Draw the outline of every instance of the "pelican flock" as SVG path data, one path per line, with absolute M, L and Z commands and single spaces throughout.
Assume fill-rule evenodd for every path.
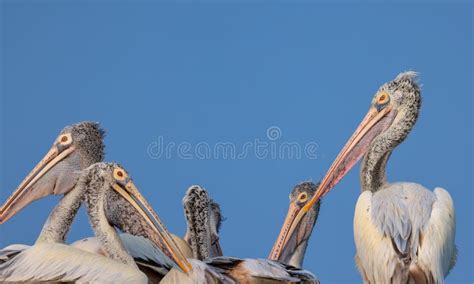
M 104 162 L 104 132 L 97 122 L 81 122 L 64 128 L 44 157 L 25 178 L 0 208 L 0 224 L 6 222 L 34 201 L 52 195 L 64 195 L 47 218 L 33 245 L 13 244 L 0 250 L 0 279 L 1 283 L 36 282 L 130 283 L 320 283 L 319 279 L 311 272 L 303 268 L 303 261 L 319 214 L 321 198 L 331 191 L 338 183 L 361 159 L 360 182 L 361 193 L 355 206 L 354 219 L 355 262 L 364 283 L 443 283 L 456 261 L 454 204 L 450 195 L 444 188 L 436 188 L 432 191 L 417 183 L 387 181 L 386 165 L 394 148 L 404 141 L 416 123 L 421 105 L 421 92 L 416 72 L 403 72 L 379 88 L 372 101 L 368 113 L 338 155 L 320 183 L 304 182 L 298 184 L 291 190 L 288 211 L 279 233 L 267 258 L 250 258 L 226 255 L 219 238 L 222 225 L 221 205 L 212 199 L 204 187 L 195 184 L 187 189 L 182 202 L 186 232 L 182 238 L 170 233 L 155 211 L 135 185 L 128 172 L 118 163 Z M 76 241 L 69 245 L 64 242 L 80 206 L 85 206 L 95 236 Z

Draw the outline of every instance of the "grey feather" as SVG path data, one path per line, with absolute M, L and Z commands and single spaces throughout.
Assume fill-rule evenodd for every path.
M 354 234 L 357 252 L 356 257 L 356 263 L 366 283 L 413 283 L 409 281 L 427 283 L 444 283 L 444 279 L 454 264 L 456 251 L 454 244 L 455 232 L 455 220 L 453 203 L 448 191 L 438 188 L 431 192 L 419 184 L 409 183 L 398 183 L 389 185 L 374 193 L 366 191 L 360 195 L 356 206 L 354 224 Z M 403 230 L 410 228 L 409 233 Z
M 30 246 L 21 244 L 14 244 L 6 247 L 1 250 L 0 251 L 0 263 L 3 263 L 8 261 L 16 255 L 29 248 L 30 248 Z
M 157 265 L 157 266 L 167 268 L 168 270 L 174 267 L 175 263 L 159 249 L 154 246 L 149 240 L 145 238 L 140 236 L 135 236 L 127 233 L 123 233 L 119 235 L 125 248 L 130 255 L 135 259 L 139 259 L 150 262 Z
M 251 276 L 257 278 L 272 279 L 270 280 L 285 281 L 291 283 L 319 283 L 319 280 L 310 272 L 302 269 L 298 269 L 284 264 L 266 259 L 245 259 L 244 266 L 251 272 Z
M 223 257 L 217 257 L 206 260 L 205 263 L 213 267 L 218 267 L 224 270 L 229 270 L 239 265 L 248 272 L 250 276 L 255 278 L 279 281 L 290 283 L 320 283 L 314 274 L 306 270 L 300 269 L 278 262 L 266 259 L 244 259 L 233 257 L 221 256 Z
M 395 183 L 374 193 L 372 200 L 372 220 L 374 224 L 384 236 L 388 236 L 394 240 L 395 248 L 399 253 L 401 258 L 412 258 L 416 257 L 420 235 L 428 221 L 430 217 L 432 205 L 435 201 L 434 194 L 418 184 L 414 183 Z
M 210 283 L 233 284 L 238 283 L 228 275 L 221 268 L 210 265 L 206 262 L 194 259 L 188 259 L 193 268 L 187 275 L 176 268 L 173 268 L 163 279 L 160 283 L 167 284 L 177 284 L 200 283 Z
M 119 236 L 124 247 L 128 254 L 133 257 L 139 268 L 143 266 L 154 271 L 155 276 L 162 277 L 171 269 L 176 266 L 174 262 L 159 249 L 155 246 L 146 238 L 140 236 L 136 236 L 126 233 L 121 233 Z M 94 253 L 104 254 L 103 249 L 103 245 L 98 237 L 91 237 L 79 240 L 71 244 L 71 246 Z M 1 250 L 0 252 L 0 260 L 1 258 Z

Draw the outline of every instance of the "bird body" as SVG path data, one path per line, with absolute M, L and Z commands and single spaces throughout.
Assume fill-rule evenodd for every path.
M 165 284 L 185 284 L 206 283 L 213 284 L 211 283 L 230 284 L 234 284 L 238 283 L 218 267 L 213 266 L 206 263 L 200 260 L 194 259 L 187 259 L 191 264 L 193 268 L 189 273 L 185 273 L 175 268 L 171 269 L 165 276 L 160 283 Z
M 164 253 L 153 245 L 148 239 L 130 234 L 126 233 L 120 233 L 119 236 L 125 248 L 131 256 L 138 260 L 139 259 L 147 261 L 153 261 L 157 263 L 164 263 Z M 105 255 L 101 242 L 98 237 L 93 236 L 78 240 L 70 244 L 73 247 L 93 253 Z M 186 257 L 192 257 L 192 251 L 184 240 L 174 234 L 170 234 L 179 248 L 183 252 Z
M 146 275 L 142 272 L 130 266 L 104 256 L 92 253 L 63 244 L 57 243 L 49 243 L 43 242 L 27 248 L 23 250 L 18 250 L 16 255 L 10 255 L 6 261 L 0 264 L 0 268 L 1 274 L 0 278 L 2 282 L 38 282 L 49 281 L 103 283 L 116 283 L 120 282 L 129 283 L 148 283 Z
M 244 259 L 224 257 L 220 258 L 215 258 L 208 261 L 209 265 L 216 265 L 225 266 L 233 262 L 233 269 L 228 272 L 231 277 L 236 280 L 237 283 L 260 284 L 285 283 L 320 283 L 319 281 L 311 272 L 283 264 L 283 263 L 267 259 Z
M 289 283 L 311 283 L 320 284 L 319 280 L 309 271 L 299 269 L 274 261 L 266 259 L 244 259 L 233 257 L 222 256 L 208 259 L 202 262 L 194 259 L 189 260 L 193 266 L 193 270 L 189 273 L 185 274 L 176 269 L 172 269 L 163 279 L 161 283 L 166 284 L 195 283 L 221 283 L 232 284 L 236 283 L 249 284 L 266 284 Z
M 365 190 L 360 196 L 356 206 L 354 220 L 354 236 L 357 252 L 356 257 L 356 263 L 366 283 L 443 283 L 445 276 L 455 263 L 454 243 L 455 221 L 453 202 L 448 192 L 441 188 L 437 188 L 432 192 L 417 183 L 396 183 L 388 185 L 374 193 Z

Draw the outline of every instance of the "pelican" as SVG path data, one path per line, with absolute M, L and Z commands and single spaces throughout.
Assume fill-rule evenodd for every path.
M 192 186 L 183 200 L 185 207 L 186 216 L 191 215 L 186 212 L 186 202 L 190 201 L 194 204 L 205 204 L 200 210 L 196 210 L 197 214 L 192 214 L 198 217 L 187 217 L 189 235 L 196 240 L 191 241 L 192 247 L 202 261 L 195 259 L 188 259 L 193 268 L 191 272 L 185 274 L 174 268 L 164 277 L 161 283 L 167 284 L 172 283 L 273 283 L 319 283 L 316 277 L 310 272 L 272 260 L 262 259 L 245 259 L 233 257 L 223 256 L 212 257 L 209 253 L 213 251 L 214 240 L 219 240 L 218 234 L 213 238 L 214 233 L 218 233 L 218 222 L 211 221 L 208 217 L 209 207 L 207 204 L 213 204 L 205 189 L 198 186 Z M 307 190 L 314 193 L 315 188 L 303 183 L 297 190 Z M 298 242 L 292 245 L 307 247 L 302 242 Z M 285 246 L 282 251 L 289 251 Z M 197 209 L 197 205 L 192 209 Z
M 302 268 L 303 261 L 310 237 L 319 214 L 320 205 L 320 201 L 316 202 L 304 218 L 298 227 L 296 233 L 292 235 L 291 239 L 282 247 L 281 245 L 287 236 L 288 230 L 294 219 L 303 206 L 312 198 L 319 184 L 315 184 L 311 182 L 304 182 L 295 186 L 289 196 L 290 202 L 288 212 L 278 237 L 270 254 L 269 259 L 281 262 L 298 268 Z
M 94 163 L 102 161 L 104 154 L 104 146 L 103 142 L 104 132 L 96 122 L 83 122 L 64 127 L 46 155 L 25 178 L 0 209 L 0 225 L 5 222 L 33 201 L 49 195 L 57 195 L 64 194 L 64 196 L 49 216 L 36 242 L 48 242 L 63 243 L 76 213 L 81 204 L 81 199 L 78 195 L 83 196 L 79 191 L 72 191 L 80 175 L 81 171 Z
M 219 205 L 211 199 L 205 189 L 197 185 L 189 187 L 182 201 L 187 224 L 187 228 L 184 239 L 189 245 L 192 251 L 192 256 L 188 260 L 194 269 L 187 274 L 182 273 L 179 269 L 172 269 L 163 279 L 160 283 L 221 283 L 236 283 L 229 276 L 225 275 L 223 270 L 213 266 L 207 265 L 203 261 L 215 256 L 222 256 L 222 250 L 219 243 L 219 232 L 222 221 L 222 217 Z
M 195 259 L 202 260 L 223 255 L 219 240 L 219 232 L 222 221 L 222 217 L 219 204 L 212 200 L 205 189 L 197 185 L 192 185 L 187 191 L 182 201 L 187 224 L 187 230 L 184 239 L 190 246 Z
M 355 262 L 365 283 L 444 283 L 444 279 L 455 264 L 456 257 L 455 236 L 455 214 L 452 198 L 447 191 L 439 187 L 431 191 L 419 184 L 404 182 L 388 183 L 386 177 L 386 166 L 393 149 L 404 141 L 415 124 L 421 105 L 420 89 L 416 72 L 400 73 L 394 80 L 382 85 L 376 93 L 368 113 L 335 160 L 321 183 L 319 189 L 311 200 L 298 215 L 290 230 L 294 230 L 297 223 L 304 215 L 307 207 L 331 190 L 343 176 L 363 157 L 360 174 L 362 192 L 356 204 L 354 218 L 354 235 L 356 250 Z
M 128 254 L 114 228 L 112 222 L 119 229 L 128 233 L 138 233 L 150 240 L 169 257 L 168 264 L 173 265 L 172 259 L 185 272 L 189 271 L 190 265 L 186 261 L 182 262 L 183 256 L 179 255 L 175 258 L 176 245 L 156 214 L 146 200 L 142 196 L 125 170 L 117 164 L 109 163 L 97 163 L 84 170 L 74 190 L 85 192 L 85 201 L 91 225 L 95 233 L 102 243 L 106 257 L 88 252 L 59 243 L 41 243 L 24 250 L 15 255 L 11 256 L 9 260 L 0 265 L 0 279 L 7 282 L 38 281 L 67 281 L 113 283 L 121 282 L 128 283 L 148 283 L 148 279 L 144 273 L 139 270 L 132 256 Z M 113 218 L 125 215 L 114 212 L 109 212 L 107 204 L 109 200 L 119 198 L 129 204 L 120 209 L 126 212 L 127 217 L 118 222 Z

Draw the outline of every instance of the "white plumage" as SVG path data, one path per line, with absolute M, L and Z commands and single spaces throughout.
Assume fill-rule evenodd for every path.
M 455 249 L 454 245 L 455 219 L 453 203 L 449 193 L 443 189 L 439 188 L 432 192 L 418 184 L 410 183 L 397 183 L 388 186 L 374 193 L 366 191 L 360 195 L 355 209 L 354 224 L 354 235 L 357 252 L 356 257 L 356 263 L 366 283 L 409 283 L 409 277 L 419 277 L 411 280 L 427 280 L 431 283 L 443 283 L 445 278 L 455 261 Z M 410 275 L 407 270 L 413 271 Z
M 38 243 L 33 246 L 26 248 L 0 265 L 0 280 L 4 282 L 47 281 L 69 281 L 103 283 L 147 283 L 148 279 L 144 273 L 130 266 L 108 258 L 104 256 L 88 252 L 62 244 L 56 243 Z M 101 265 L 93 265 L 96 263 Z

